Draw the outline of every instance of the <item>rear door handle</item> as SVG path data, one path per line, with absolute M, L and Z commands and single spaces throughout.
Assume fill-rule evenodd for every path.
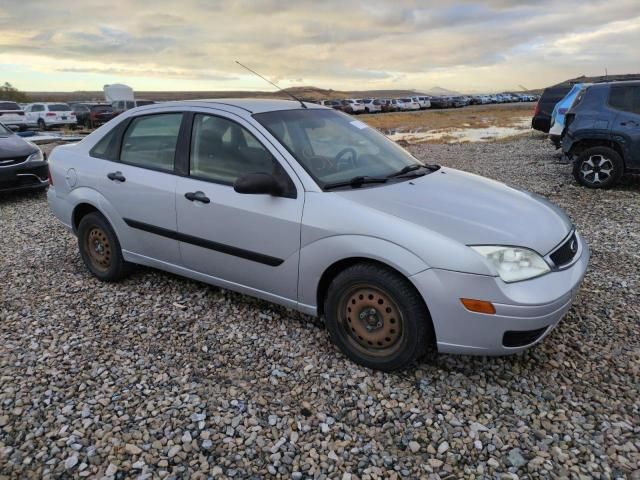
M 210 199 L 201 191 L 198 191 L 194 192 L 188 192 L 184 194 L 185 198 L 191 201 L 196 201 L 207 204 L 210 203 Z
M 115 172 L 112 172 L 107 174 L 108 178 L 113 181 L 124 182 L 126 181 L 126 179 L 119 170 Z

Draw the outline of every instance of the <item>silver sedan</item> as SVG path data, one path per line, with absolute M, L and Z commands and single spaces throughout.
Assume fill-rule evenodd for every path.
M 57 147 L 50 156 L 50 210 L 77 236 L 80 253 L 88 269 L 102 281 L 115 281 L 126 275 L 134 264 L 142 264 L 265 299 L 313 315 L 323 315 L 332 339 L 349 358 L 374 369 L 391 370 L 406 367 L 431 348 L 448 353 L 494 355 L 518 352 L 544 339 L 570 307 L 587 267 L 590 250 L 563 210 L 537 196 L 482 177 L 420 161 L 364 123 L 335 110 L 300 102 L 267 100 L 214 100 L 167 103 L 135 108 L 115 118 L 75 145 Z

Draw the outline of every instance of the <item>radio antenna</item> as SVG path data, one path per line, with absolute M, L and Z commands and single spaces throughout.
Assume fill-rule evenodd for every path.
M 306 109 L 308 108 L 303 101 L 291 93 L 283 89 L 273 82 L 269 80 L 255 71 L 236 60 L 235 63 L 236 63 L 250 72 L 277 88 L 277 89 L 291 97 L 295 100 L 299 102 L 302 107 Z

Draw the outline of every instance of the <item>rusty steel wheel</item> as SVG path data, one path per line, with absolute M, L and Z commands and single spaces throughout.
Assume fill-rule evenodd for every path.
M 341 324 L 346 333 L 349 340 L 355 347 L 370 355 L 386 357 L 394 352 L 399 346 L 404 333 L 402 316 L 397 306 L 390 296 L 382 290 L 371 285 L 364 284 L 356 286 L 345 293 L 340 303 L 341 307 Z
M 93 267 L 100 271 L 105 272 L 110 268 L 111 262 L 111 246 L 108 238 L 105 232 L 98 226 L 93 226 L 87 233 L 85 239 L 86 244 L 85 247 Z
M 366 367 L 386 371 L 392 371 L 404 368 L 414 363 L 434 342 L 433 328 L 428 310 L 422 297 L 412 284 L 403 275 L 383 265 L 371 262 L 361 262 L 346 268 L 335 276 L 328 287 L 324 303 L 325 323 L 333 341 L 347 357 Z
M 113 228 L 103 215 L 97 212 L 91 212 L 81 218 L 77 228 L 77 235 L 79 251 L 84 263 L 94 276 L 103 281 L 111 282 L 120 280 L 129 273 L 132 265 L 124 260 L 118 238 Z

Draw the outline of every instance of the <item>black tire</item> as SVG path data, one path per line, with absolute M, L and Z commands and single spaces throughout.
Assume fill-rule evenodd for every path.
M 407 279 L 389 268 L 374 263 L 360 263 L 346 269 L 337 275 L 329 286 L 324 305 L 325 321 L 332 340 L 347 357 L 359 364 L 376 370 L 391 371 L 406 368 L 420 358 L 434 342 L 434 334 L 430 316 L 423 299 Z
M 42 131 L 46 131 L 47 129 L 46 123 L 45 123 L 43 119 L 38 119 L 37 124 L 38 128 Z
M 618 183 L 624 172 L 624 164 L 622 158 L 614 149 L 604 146 L 596 146 L 585 150 L 574 160 L 573 175 L 577 182 L 586 187 L 606 189 L 611 187 Z
M 109 222 L 100 214 L 95 211 L 84 216 L 81 220 L 78 227 L 78 245 L 81 256 L 85 264 L 91 273 L 103 282 L 115 282 L 125 277 L 131 271 L 131 264 L 124 261 L 118 239 Z M 95 248 L 90 247 L 95 243 Z

